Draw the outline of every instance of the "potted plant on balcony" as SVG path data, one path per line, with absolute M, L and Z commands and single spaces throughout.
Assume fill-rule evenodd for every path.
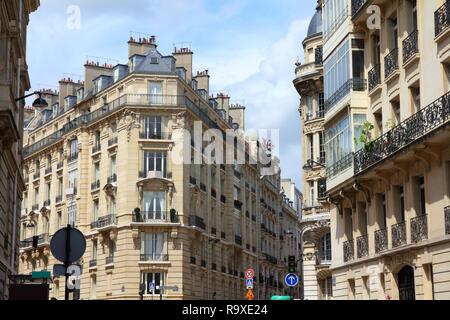
M 372 139 L 372 132 L 374 128 L 373 124 L 367 121 L 365 122 L 364 122 L 362 131 L 358 141 L 355 141 L 356 144 L 361 143 L 364 145 L 364 149 L 366 153 L 371 152 L 373 148 L 374 144 L 374 142 Z

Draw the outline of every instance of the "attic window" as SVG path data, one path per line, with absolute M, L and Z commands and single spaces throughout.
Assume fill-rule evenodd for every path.
M 158 64 L 158 58 L 156 57 L 151 57 L 151 59 L 150 63 L 153 64 Z

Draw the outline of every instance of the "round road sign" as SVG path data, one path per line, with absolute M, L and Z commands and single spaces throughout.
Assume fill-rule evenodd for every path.
M 54 234 L 50 242 L 50 246 L 52 255 L 58 260 L 64 263 L 70 264 L 79 260 L 83 255 L 86 249 L 86 241 L 84 236 L 80 230 L 70 227 L 65 228 L 61 229 Z M 69 239 L 69 243 L 67 243 L 67 239 Z
M 245 275 L 246 279 L 253 279 L 254 277 L 255 272 L 254 271 L 252 268 L 250 268 L 246 270 Z

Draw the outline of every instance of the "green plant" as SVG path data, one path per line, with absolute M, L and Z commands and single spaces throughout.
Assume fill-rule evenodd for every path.
M 371 151 L 372 147 L 373 147 L 372 132 L 374 128 L 375 128 L 373 124 L 368 121 L 365 121 L 362 126 L 362 131 L 358 141 L 364 145 L 364 150 L 367 152 Z
M 391 118 L 391 119 L 388 120 L 385 124 L 386 127 L 390 130 L 394 129 L 396 126 L 396 122 L 395 120 Z

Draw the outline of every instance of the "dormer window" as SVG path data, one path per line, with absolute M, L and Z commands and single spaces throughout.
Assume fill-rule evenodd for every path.
M 186 80 L 186 69 L 183 67 L 179 67 L 175 70 L 177 70 L 177 74 L 184 80 Z
M 66 109 L 72 108 L 72 107 L 76 105 L 77 101 L 77 97 L 75 96 L 68 96 L 64 98 L 65 105 Z
M 77 90 L 77 103 L 80 103 L 84 98 L 84 88 L 81 88 Z
M 195 91 L 199 90 L 198 89 L 198 84 L 197 80 L 193 79 L 191 83 L 192 89 Z
M 59 112 L 59 103 L 54 103 L 56 104 L 53 104 L 52 108 L 53 112 L 53 116 L 57 116 Z
M 208 95 L 206 90 L 202 89 L 198 90 L 197 89 L 197 93 L 205 100 L 209 99 L 208 98 Z

